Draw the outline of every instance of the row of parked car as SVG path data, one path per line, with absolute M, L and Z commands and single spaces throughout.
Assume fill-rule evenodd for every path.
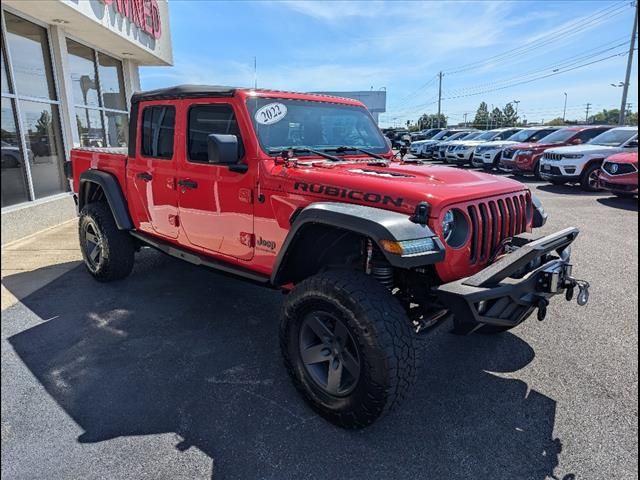
M 461 128 L 435 129 L 419 132 L 425 139 L 411 141 L 408 152 L 420 159 L 433 159 L 460 166 L 468 165 L 489 170 L 497 169 L 519 175 L 534 175 L 538 178 L 559 185 L 570 183 L 578 184 L 586 191 L 606 189 L 622 196 L 638 195 L 638 127 L 616 127 L 597 125 L 563 127 L 559 126 L 540 126 L 524 128 L 504 128 L 482 131 Z

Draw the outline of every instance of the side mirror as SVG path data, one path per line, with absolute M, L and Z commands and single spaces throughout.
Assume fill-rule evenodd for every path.
M 624 147 L 625 148 L 638 148 L 638 143 L 637 138 L 636 140 L 632 140 L 627 143 Z
M 582 144 L 582 140 L 579 138 L 577 138 L 573 140 L 572 139 L 571 144 L 575 145 Z
M 228 165 L 237 163 L 239 159 L 238 139 L 235 135 L 221 134 L 209 134 L 207 138 L 208 156 L 208 163 L 217 164 L 223 164 Z

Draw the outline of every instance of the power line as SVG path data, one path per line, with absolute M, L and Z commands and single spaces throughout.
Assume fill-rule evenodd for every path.
M 603 9 L 581 18 L 557 30 L 550 32 L 535 40 L 498 54 L 473 62 L 461 66 L 456 69 L 444 72 L 450 75 L 478 68 L 484 64 L 515 57 L 521 58 L 522 54 L 538 48 L 574 35 L 588 29 L 592 28 L 606 20 L 618 15 L 628 8 L 629 4 L 626 2 L 612 5 Z
M 627 41 L 622 42 L 608 48 L 597 50 L 599 49 L 627 37 L 625 36 L 590 49 L 583 52 L 579 55 L 566 58 L 546 65 L 510 78 L 500 81 L 500 80 L 484 84 L 480 84 L 473 87 L 467 87 L 460 89 L 454 90 L 450 93 L 456 94 L 475 89 L 499 85 L 503 83 L 507 83 L 519 79 L 529 77 L 536 74 L 543 73 L 544 71 L 554 67 L 557 69 L 568 67 L 585 60 L 596 57 L 602 54 L 620 47 L 626 45 Z
M 446 100 L 469 97 L 506 89 L 540 80 L 578 69 L 616 57 L 628 54 L 625 50 L 624 52 L 613 54 L 598 60 L 593 61 L 555 72 L 539 76 L 528 80 L 524 80 L 500 87 L 467 94 L 448 97 L 443 98 Z

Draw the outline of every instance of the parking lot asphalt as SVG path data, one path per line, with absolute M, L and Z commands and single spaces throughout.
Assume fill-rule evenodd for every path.
M 582 229 L 573 249 L 574 275 L 591 281 L 591 301 L 584 309 L 556 298 L 544 323 L 531 319 L 511 332 L 496 336 L 453 336 L 446 325 L 422 339 L 425 359 L 413 396 L 391 415 L 364 431 L 345 431 L 328 424 L 307 408 L 290 383 L 280 359 L 276 334 L 282 294 L 183 263 L 147 249 L 140 253 L 132 276 L 112 285 L 95 282 L 74 257 L 60 260 L 53 275 L 50 266 L 19 268 L 3 260 L 3 285 L 17 300 L 2 305 L 2 479 L 383 479 L 637 479 L 638 423 L 638 200 L 621 200 L 604 193 L 586 194 L 573 187 L 558 187 L 528 179 L 527 184 L 538 194 L 550 215 L 544 233 L 575 225 Z M 66 245 L 75 242 L 76 226 L 67 223 L 53 235 Z M 53 248 L 34 241 L 34 252 Z

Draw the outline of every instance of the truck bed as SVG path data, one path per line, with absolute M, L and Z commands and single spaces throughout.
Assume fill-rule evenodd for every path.
M 127 148 L 114 148 L 106 147 L 102 148 L 92 147 L 81 147 L 79 148 L 73 148 L 70 155 L 73 178 L 73 188 L 74 192 L 78 192 L 80 175 L 85 171 L 91 169 L 98 169 L 102 171 L 110 173 L 116 177 L 126 196 L 126 165 L 128 157 L 127 153 Z

